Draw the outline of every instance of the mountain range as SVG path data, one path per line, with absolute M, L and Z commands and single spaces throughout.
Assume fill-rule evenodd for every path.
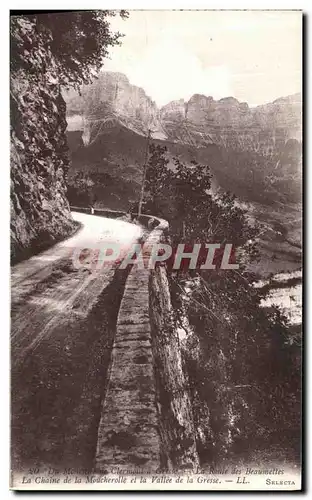
M 167 147 L 169 156 L 177 156 L 187 164 L 193 160 L 209 165 L 214 176 L 214 184 L 224 190 L 230 190 L 245 200 L 272 203 L 277 199 L 283 202 L 295 202 L 300 198 L 302 125 L 301 120 L 301 93 L 277 99 L 271 103 L 253 107 L 232 97 L 215 100 L 210 96 L 195 94 L 187 101 L 182 99 L 170 102 L 159 108 L 142 88 L 132 85 L 124 74 L 103 71 L 93 83 L 81 88 L 80 94 L 74 91 L 64 92 L 67 109 L 67 134 L 72 160 L 72 173 L 76 171 L 104 173 L 118 186 L 116 193 L 107 193 L 106 202 L 122 209 L 124 193 L 118 193 L 123 185 L 130 199 L 136 197 L 141 179 L 146 147 L 146 137 L 149 129 L 153 141 Z M 115 202 L 109 199 L 116 197 Z

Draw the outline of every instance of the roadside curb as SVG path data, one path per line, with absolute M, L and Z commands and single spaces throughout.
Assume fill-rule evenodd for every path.
M 106 394 L 103 403 L 99 428 L 95 464 L 96 472 L 110 471 L 119 466 L 131 466 L 135 469 L 145 470 L 149 472 L 156 472 L 161 467 L 161 444 L 159 432 L 159 419 L 156 401 L 156 385 L 154 371 L 154 362 L 151 341 L 151 329 L 149 315 L 149 283 L 150 269 L 141 270 L 134 265 L 128 277 L 118 316 L 116 334 L 112 354 L 110 377 Z M 168 222 L 145 215 L 140 217 L 139 222 L 146 224 L 152 218 L 158 222 L 158 226 L 151 232 L 146 240 L 145 245 L 149 246 L 159 242 L 164 230 L 168 229 Z

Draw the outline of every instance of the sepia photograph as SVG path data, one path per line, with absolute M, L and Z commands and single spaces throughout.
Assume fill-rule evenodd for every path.
M 11 245 L 10 364 L 10 489 L 26 491 L 88 490 L 117 491 L 300 491 L 302 487 L 302 148 L 302 66 L 303 14 L 301 10 L 130 10 L 82 10 L 10 11 L 10 241 Z

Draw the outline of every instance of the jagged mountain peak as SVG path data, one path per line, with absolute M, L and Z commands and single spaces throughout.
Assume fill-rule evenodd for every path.
M 192 160 L 209 165 L 214 175 L 214 185 L 257 200 L 274 199 L 279 196 L 274 186 L 279 182 L 283 192 L 281 196 L 291 200 L 298 198 L 298 176 L 300 157 L 301 123 L 301 108 L 299 96 L 286 96 L 271 103 L 256 107 L 249 107 L 247 103 L 230 96 L 215 101 L 212 96 L 196 93 L 187 100 L 182 98 L 174 100 L 159 109 L 142 88 L 132 85 L 124 75 L 116 72 L 103 72 L 97 80 L 82 90 L 82 95 L 67 98 L 68 116 L 68 136 L 74 169 L 104 172 L 111 177 L 116 176 L 120 181 L 118 196 L 127 191 L 129 199 L 137 199 L 146 152 L 148 128 L 152 130 L 152 138 L 158 143 L 166 146 L 170 158 L 177 156 L 189 165 Z M 274 147 L 280 159 L 271 169 L 269 159 Z M 293 190 L 288 187 L 288 180 L 292 178 Z M 257 156 L 263 158 L 258 167 Z M 113 200 L 114 208 L 121 202 Z M 269 187 L 263 179 L 268 179 Z M 296 140 L 291 144 L 288 139 Z M 273 188 L 270 183 L 274 179 Z
M 283 129 L 282 135 L 286 138 L 295 138 L 301 141 L 301 94 L 278 98 L 274 102 L 254 107 L 249 107 L 248 103 L 240 101 L 233 96 L 229 96 L 216 100 L 212 97 L 197 92 L 187 100 L 182 98 L 174 100 L 159 108 L 153 100 L 148 96 L 143 88 L 131 84 L 127 76 L 120 72 L 102 71 L 99 76 L 91 85 L 85 86 L 81 89 L 81 97 L 78 93 L 70 92 L 65 94 L 68 114 L 68 130 L 89 129 L 93 121 L 95 130 L 100 119 L 106 122 L 106 126 L 113 126 L 118 120 L 120 124 L 141 135 L 146 135 L 151 128 L 153 137 L 188 144 L 194 146 L 203 146 L 213 143 L 217 144 L 224 143 L 230 136 L 242 134 L 257 135 L 262 130 L 273 135 Z M 92 135 L 90 130 L 83 135 L 88 138 Z

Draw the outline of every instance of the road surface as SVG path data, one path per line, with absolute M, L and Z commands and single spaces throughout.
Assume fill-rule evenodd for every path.
M 12 345 L 12 361 L 13 365 L 20 363 L 44 339 L 51 335 L 54 327 L 65 313 L 74 309 L 76 314 L 87 315 L 102 289 L 110 283 L 115 271 L 114 267 L 105 268 L 100 272 L 90 272 L 86 266 L 78 269 L 73 265 L 72 256 L 75 249 L 90 248 L 100 246 L 104 242 L 116 242 L 122 246 L 136 241 L 142 232 L 141 227 L 122 221 L 73 212 L 74 219 L 84 225 L 76 235 L 46 251 L 23 262 L 13 267 L 11 277 L 12 303 L 12 321 L 11 325 Z
M 84 225 L 75 235 L 44 252 L 14 266 L 11 275 L 11 339 L 12 405 L 12 428 L 13 462 L 15 466 L 23 468 L 27 465 L 42 464 L 51 466 L 62 462 L 68 454 L 76 456 L 77 465 L 87 465 L 92 457 L 97 426 L 96 421 L 105 388 L 106 378 L 112 344 L 115 332 L 115 323 L 126 277 L 127 271 L 116 270 L 116 266 L 104 267 L 95 273 L 86 268 L 76 268 L 72 261 L 73 248 L 94 248 L 104 242 L 114 242 L 126 247 L 139 239 L 142 233 L 142 227 L 122 221 L 74 212 L 72 217 Z

